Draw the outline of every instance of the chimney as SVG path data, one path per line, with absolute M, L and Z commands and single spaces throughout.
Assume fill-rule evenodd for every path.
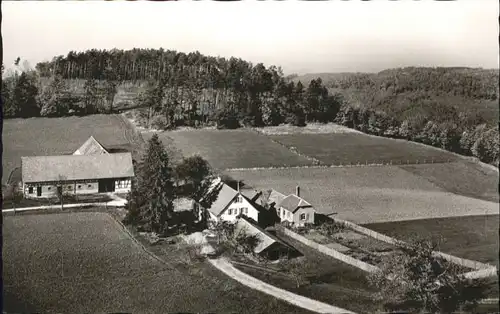
M 237 191 L 240 192 L 240 182 L 238 179 L 237 184 Z
M 300 188 L 297 184 L 296 189 L 296 194 L 299 198 L 300 196 Z

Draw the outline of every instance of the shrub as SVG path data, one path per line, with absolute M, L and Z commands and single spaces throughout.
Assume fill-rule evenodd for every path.
M 218 112 L 217 112 L 215 116 L 216 125 L 217 129 L 236 129 L 240 127 L 240 124 L 236 115 L 233 113 L 227 110 L 223 110 Z
M 472 313 L 479 300 L 485 297 L 489 288 L 483 280 L 469 280 L 462 276 L 458 267 L 437 257 L 433 253 L 436 245 L 429 241 L 417 240 L 403 246 L 403 253 L 396 255 L 381 266 L 381 271 L 370 275 L 369 280 L 379 291 L 376 296 L 379 300 L 383 301 L 386 309 L 392 311 L 440 313 L 451 313 L 458 310 L 465 310 Z
M 168 120 L 165 116 L 161 115 L 162 116 L 154 116 L 151 121 L 151 127 L 155 129 L 164 130 L 168 130 L 173 128 L 174 126 L 168 122 Z
M 342 232 L 345 228 L 345 224 L 336 222 L 334 221 L 330 221 L 332 222 L 326 222 L 320 225 L 317 229 L 320 234 L 327 236 L 331 236 L 336 233 Z

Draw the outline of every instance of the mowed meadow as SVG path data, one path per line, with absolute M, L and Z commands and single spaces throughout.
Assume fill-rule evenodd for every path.
M 241 180 L 245 186 L 259 190 L 274 189 L 286 194 L 295 192 L 295 186 L 300 185 L 302 196 L 314 205 L 319 212 L 326 214 L 336 212 L 341 218 L 363 223 L 469 215 L 498 214 L 498 171 L 457 155 L 433 147 L 401 140 L 388 139 L 350 131 L 346 128 L 332 124 L 322 125 L 313 125 L 302 128 L 285 126 L 256 129 L 222 130 L 210 129 L 161 132 L 160 137 L 168 148 L 177 154 L 189 155 L 199 154 L 208 160 L 213 166 L 234 179 Z
M 498 214 L 498 203 L 491 202 L 451 193 L 420 176 L 415 175 L 396 166 L 371 166 L 366 167 L 308 168 L 273 169 L 259 170 L 229 170 L 224 172 L 236 180 L 242 180 L 245 186 L 250 186 L 258 190 L 275 189 L 285 194 L 294 193 L 295 187 L 299 184 L 301 196 L 313 205 L 319 213 L 327 214 L 336 213 L 339 218 L 348 220 L 358 223 L 367 223 L 453 216 L 493 214 Z
M 48 118 L 10 119 L 4 121 L 3 132 L 3 171 L 2 184 L 7 183 L 10 173 L 17 167 L 21 167 L 21 156 L 27 156 L 71 154 L 92 135 L 107 148 L 118 150 L 136 151 L 143 139 L 136 133 L 133 126 L 120 115 L 106 115 L 100 114 L 82 117 Z M 18 171 L 15 175 L 20 179 Z
M 305 134 L 270 135 L 270 138 L 279 143 L 304 155 L 317 159 L 321 164 L 328 165 L 371 164 L 396 164 L 435 163 L 447 162 L 459 159 L 455 155 L 445 151 L 428 146 L 402 140 L 397 140 L 357 133 L 317 134 Z
M 208 264 L 192 265 L 189 269 L 198 271 L 201 275 L 191 274 L 187 271 L 179 270 L 174 257 L 179 257 L 174 246 L 168 256 L 172 256 L 166 265 L 145 252 L 108 213 L 93 212 L 82 213 L 32 214 L 3 217 L 3 266 L 4 310 L 10 312 L 83 313 L 155 313 L 184 312 L 223 313 L 264 313 L 270 310 L 277 313 L 309 313 L 264 294 L 247 288 L 215 271 Z
M 230 130 L 220 130 L 205 129 L 201 130 L 183 130 L 164 132 L 166 136 L 174 141 L 170 143 L 165 141 L 166 145 L 173 144 L 186 156 L 197 154 L 208 160 L 212 167 L 221 170 L 231 168 L 277 167 L 304 166 L 312 165 L 312 162 L 306 158 L 298 155 L 289 150 L 285 147 L 273 142 L 263 135 L 248 129 Z

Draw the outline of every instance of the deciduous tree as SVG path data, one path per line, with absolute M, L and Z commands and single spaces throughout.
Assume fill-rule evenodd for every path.
M 385 310 L 396 311 L 401 311 L 413 313 L 421 312 L 430 313 L 450 313 L 460 310 L 472 311 L 477 305 L 479 300 L 485 297 L 489 288 L 483 280 L 470 280 L 461 275 L 458 268 L 454 265 L 433 254 L 435 246 L 431 241 L 416 239 L 403 247 L 403 253 L 396 255 L 382 266 L 382 271 L 372 274 L 369 278 L 372 284 L 380 290 L 377 296 L 384 304 Z

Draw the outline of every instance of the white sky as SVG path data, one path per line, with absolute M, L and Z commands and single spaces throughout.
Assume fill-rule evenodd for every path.
M 2 1 L 2 29 L 5 65 L 9 67 L 17 56 L 28 60 L 33 66 L 37 62 L 50 59 L 56 55 L 67 54 L 70 50 L 81 51 L 93 48 L 101 49 L 159 48 L 188 52 L 198 50 L 202 54 L 227 57 L 234 56 L 253 62 L 281 65 L 286 73 L 361 71 L 379 71 L 386 68 L 404 66 L 465 66 L 489 68 L 498 68 L 498 25 L 499 5 L 497 0 L 423 1 L 337 1 L 311 2 L 290 0 L 281 2 L 248 0 L 229 3 L 209 1 L 148 2 L 54 1 Z

